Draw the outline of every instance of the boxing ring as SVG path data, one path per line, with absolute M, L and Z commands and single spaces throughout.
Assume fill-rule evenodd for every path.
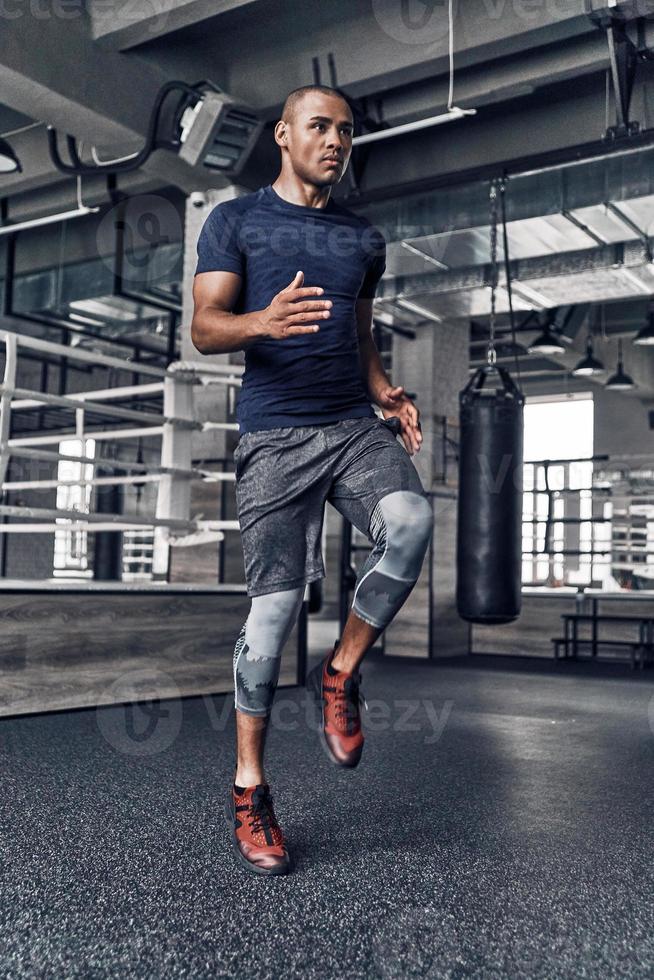
M 208 365 L 189 361 L 175 362 L 166 369 L 140 364 L 134 366 L 118 358 L 89 352 L 1 330 L 0 339 L 6 350 L 5 368 L 0 393 L 0 477 L 3 492 L 26 490 L 49 490 L 67 484 L 88 487 L 157 483 L 156 513 L 137 517 L 123 514 L 80 514 L 59 509 L 0 505 L 0 516 L 24 519 L 24 523 L 0 524 L 0 533 L 43 532 L 65 529 L 75 531 L 154 529 L 153 577 L 164 579 L 168 569 L 168 547 L 194 543 L 200 534 L 203 541 L 220 541 L 226 531 L 239 531 L 238 521 L 195 521 L 190 518 L 189 480 L 193 479 L 211 482 L 234 481 L 234 474 L 191 467 L 191 436 L 194 431 L 237 430 L 237 423 L 217 421 L 196 422 L 193 414 L 193 386 L 212 384 L 240 386 L 242 367 L 235 365 Z M 59 395 L 16 387 L 19 351 L 22 347 L 95 364 L 157 377 L 157 381 L 108 389 Z M 161 465 L 155 468 L 134 462 L 62 453 L 42 448 L 62 442 L 66 437 L 78 439 L 83 446 L 85 438 L 99 436 L 103 442 L 153 437 L 161 438 Z M 124 475 L 98 476 L 65 481 L 55 479 L 10 481 L 6 478 L 11 457 L 51 462 L 68 461 L 91 464 L 94 468 L 124 471 Z M 11 438 L 11 412 L 42 408 L 45 404 L 74 412 L 76 422 L 72 431 Z M 114 404 L 118 400 L 153 395 L 163 393 L 163 414 L 133 409 Z M 86 411 L 113 421 L 130 423 L 129 427 L 87 431 L 85 424 Z
M 0 580 L 0 715 L 116 703 L 133 698 L 156 699 L 230 692 L 233 645 L 250 606 L 244 583 L 169 583 L 170 548 L 220 542 L 226 534 L 239 533 L 239 521 L 191 518 L 191 481 L 235 483 L 235 472 L 210 470 L 192 464 L 192 440 L 195 433 L 238 430 L 237 422 L 196 419 L 195 392 L 210 384 L 240 388 L 243 366 L 179 361 L 162 368 L 1 330 L 0 341 L 6 352 L 0 396 L 0 475 L 3 497 L 0 507 L 0 534 L 9 535 L 62 532 L 152 532 L 152 582 Z M 144 383 L 58 395 L 17 386 L 19 356 L 30 351 L 144 376 Z M 19 491 L 51 491 L 65 485 L 87 488 L 149 485 L 156 487 L 156 506 L 147 514 L 93 512 L 5 502 L 7 493 Z M 104 456 L 84 455 L 85 439 L 114 444 L 152 437 L 160 440 L 159 465 Z M 46 406 L 73 412 L 74 424 L 51 431 L 12 436 L 12 412 L 38 411 Z M 57 464 L 63 461 L 93 466 L 90 477 L 81 465 L 79 479 L 10 479 L 11 459 Z M 306 660 L 306 604 L 284 651 L 281 685 L 302 682 Z M 128 407 L 117 402 L 163 395 L 163 412 Z M 59 445 L 67 440 L 78 440 L 80 453 L 60 452 Z M 107 420 L 108 428 L 89 428 L 87 414 Z

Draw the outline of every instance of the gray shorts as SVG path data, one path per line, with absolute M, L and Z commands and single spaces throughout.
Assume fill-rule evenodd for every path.
M 377 503 L 385 495 L 398 490 L 409 490 L 426 497 L 420 478 L 409 454 L 396 436 L 398 418 L 382 419 L 377 417 L 349 419 L 328 424 L 267 429 L 242 434 L 235 451 L 237 513 L 240 524 L 247 590 L 249 597 L 296 588 L 325 576 L 321 545 L 325 501 L 329 502 L 372 542 L 370 520 Z

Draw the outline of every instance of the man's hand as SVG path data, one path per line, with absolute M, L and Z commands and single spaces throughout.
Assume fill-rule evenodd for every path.
M 401 424 L 401 435 L 407 451 L 412 455 L 419 451 L 423 439 L 419 417 L 419 411 L 411 399 L 406 395 L 402 386 L 387 387 L 378 392 L 374 400 L 382 410 L 384 417 L 399 416 Z
M 323 295 L 324 291 L 323 287 L 302 287 L 304 273 L 300 270 L 289 285 L 275 296 L 269 306 L 262 311 L 261 318 L 266 337 L 280 340 L 298 335 L 316 332 L 321 328 L 317 325 L 305 326 L 307 322 L 330 317 L 330 309 L 333 303 L 329 300 L 310 300 L 306 297 Z

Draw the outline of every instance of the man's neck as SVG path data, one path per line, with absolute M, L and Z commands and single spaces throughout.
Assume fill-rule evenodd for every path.
M 271 186 L 277 195 L 289 203 L 301 206 L 321 209 L 326 207 L 330 197 L 331 187 L 318 187 L 298 181 L 285 180 L 280 176 Z

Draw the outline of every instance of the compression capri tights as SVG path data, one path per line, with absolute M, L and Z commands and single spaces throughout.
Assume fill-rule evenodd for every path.
M 372 512 L 369 533 L 374 545 L 357 578 L 352 608 L 357 616 L 372 626 L 382 630 L 389 624 L 412 590 L 418 578 L 429 542 L 433 524 L 431 508 L 426 498 L 414 492 L 401 490 L 389 494 L 380 499 Z M 303 587 L 252 597 L 250 612 L 242 628 L 236 644 L 233 663 L 236 708 L 245 713 L 257 716 L 269 715 L 278 679 L 282 651 L 300 611 L 304 593 Z

